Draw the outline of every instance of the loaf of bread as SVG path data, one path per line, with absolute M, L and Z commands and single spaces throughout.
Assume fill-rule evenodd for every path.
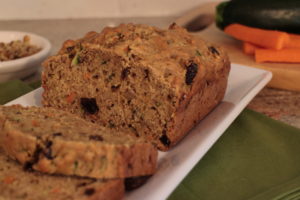
M 24 171 L 19 164 L 5 156 L 2 150 L 0 148 L 0 199 L 3 200 L 121 200 L 124 194 L 124 184 L 122 179 L 108 180 L 99 180 L 84 178 L 46 175 L 36 172 Z
M 42 104 L 46 107 L 53 107 L 71 112 L 91 121 L 114 130 L 120 130 L 152 142 L 161 150 L 167 150 L 179 141 L 222 100 L 226 89 L 228 76 L 230 69 L 230 63 L 228 57 L 222 48 L 213 45 L 195 36 L 190 35 L 186 30 L 173 23 L 168 30 L 164 30 L 146 25 L 123 24 L 114 28 L 106 28 L 100 33 L 90 32 L 80 39 L 76 40 L 67 40 L 57 54 L 49 58 L 43 63 L 44 69 L 42 77 L 42 85 L 44 89 Z
M 157 150 L 151 143 L 147 143 L 128 134 L 121 134 L 106 128 L 87 121 L 77 116 L 70 113 L 52 108 L 30 107 L 23 107 L 19 105 L 11 106 L 0 106 L 0 144 L 8 155 L 23 164 L 25 169 L 33 169 L 42 172 L 52 174 L 74 175 L 83 177 L 102 178 L 120 178 L 149 175 L 155 172 L 157 156 Z

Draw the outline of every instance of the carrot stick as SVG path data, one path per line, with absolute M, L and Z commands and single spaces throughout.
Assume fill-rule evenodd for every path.
M 288 45 L 287 43 L 286 48 L 300 48 L 300 35 L 293 34 L 289 34 L 290 38 L 290 42 L 288 42 Z
M 243 49 L 244 53 L 250 55 L 254 55 L 255 51 L 255 49 L 259 48 L 259 47 L 252 44 L 248 42 L 243 42 Z
M 251 27 L 239 24 L 233 24 L 229 25 L 224 29 L 225 33 L 226 33 L 237 39 L 244 41 L 249 42 L 262 47 L 280 50 L 281 49 L 289 42 L 290 38 L 288 34 L 287 33 L 271 30 L 267 30 L 256 28 Z
M 296 63 L 300 63 L 300 49 L 295 48 L 292 48 L 288 49 L 277 50 L 265 49 L 256 49 L 255 52 L 255 58 L 256 62 L 277 62 Z
M 289 33 L 289 34 L 292 40 L 293 39 L 300 39 L 300 34 L 293 34 Z

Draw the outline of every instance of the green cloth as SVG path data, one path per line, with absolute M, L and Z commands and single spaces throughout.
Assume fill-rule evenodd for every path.
M 40 86 L 40 81 L 37 81 L 30 83 L 27 84 L 22 81 L 18 80 L 11 80 L 11 81 L 0 83 L 0 105 L 4 104 L 14 99 L 27 93 Z
M 263 115 L 253 111 L 245 109 L 228 129 L 181 183 L 169 198 L 169 200 L 243 200 L 247 199 L 256 200 L 280 200 L 292 200 L 293 195 L 299 195 L 294 199 L 300 199 L 300 130 L 269 118 Z
M 169 200 L 293 200 L 300 199 L 300 130 L 269 118 L 263 115 L 253 111 L 245 109 L 203 158 L 194 168 L 176 189 L 169 198 Z M 30 85 L 20 81 L 11 81 L 9 82 L 0 84 L 0 104 L 3 104 L 38 87 L 41 84 L 38 82 Z

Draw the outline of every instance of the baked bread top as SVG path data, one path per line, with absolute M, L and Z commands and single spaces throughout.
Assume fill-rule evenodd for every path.
M 122 178 L 127 177 L 149 175 L 154 173 L 156 167 L 157 151 L 152 144 L 144 142 L 136 138 L 131 137 L 125 134 L 120 134 L 96 125 L 72 114 L 52 108 L 30 107 L 23 107 L 19 105 L 11 106 L 0 106 L 0 138 L 1 144 L 8 155 L 22 163 L 26 169 L 32 168 L 39 171 L 52 174 L 74 175 L 97 178 Z
M 228 58 L 222 48 L 218 47 L 190 34 L 183 28 L 173 23 L 166 30 L 151 26 L 140 24 L 130 24 L 121 24 L 116 27 L 107 27 L 98 33 L 93 31 L 86 34 L 83 38 L 76 40 L 67 40 L 63 45 L 61 49 L 58 53 L 59 55 L 68 54 L 74 57 L 73 64 L 83 62 L 85 49 L 104 49 L 113 52 L 122 57 L 129 67 L 133 63 L 140 63 L 141 66 L 149 66 L 153 74 L 166 84 L 175 89 L 180 93 L 189 91 L 194 78 L 200 79 L 205 77 L 209 77 L 210 73 L 214 73 L 225 67 L 221 63 L 229 64 Z M 194 63 L 200 67 L 199 72 L 193 64 Z M 212 62 L 214 67 L 207 68 L 206 66 L 211 66 Z M 191 66 L 188 70 L 188 66 Z
M 124 184 L 122 179 L 108 180 L 98 180 L 86 178 L 72 177 L 59 176 L 47 175 L 35 172 L 24 171 L 20 165 L 6 156 L 1 148 L 0 150 L 0 199 L 3 200 L 71 200 L 117 200 L 122 199 L 124 192 Z

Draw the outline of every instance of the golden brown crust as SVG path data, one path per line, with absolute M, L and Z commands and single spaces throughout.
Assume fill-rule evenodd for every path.
M 130 141 L 128 137 L 115 135 L 115 137 L 105 135 L 104 130 L 100 134 L 96 135 L 99 131 L 89 129 L 90 123 L 96 130 L 98 126 L 68 113 L 54 109 L 29 107 L 25 108 L 18 106 L 11 106 L 9 107 L 0 107 L 0 120 L 4 122 L 0 135 L 1 145 L 8 154 L 8 155 L 17 160 L 27 168 L 31 168 L 45 173 L 56 174 L 73 175 L 96 178 L 123 178 L 127 177 L 148 175 L 155 173 L 157 155 L 157 151 L 150 143 L 146 143 L 139 141 L 134 138 Z M 74 121 L 73 125 L 82 126 L 80 127 L 73 127 L 66 122 L 56 123 L 62 118 L 68 120 Z M 82 127 L 88 134 L 80 131 Z M 68 136 L 68 129 L 73 129 Z M 52 114 L 52 118 L 50 119 L 48 114 Z M 41 120 L 46 116 L 45 120 Z M 84 140 L 85 136 L 88 139 Z M 39 129 L 41 126 L 43 130 Z

